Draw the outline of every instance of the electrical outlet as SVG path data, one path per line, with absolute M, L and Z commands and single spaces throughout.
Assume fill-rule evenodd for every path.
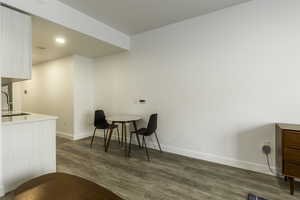
M 271 142 L 269 141 L 264 141 L 263 145 L 262 146 L 262 152 L 267 155 L 269 155 L 271 152 Z
M 262 152 L 267 155 L 269 155 L 271 152 L 271 146 L 267 145 L 264 145 L 262 148 Z
M 144 99 L 139 99 L 139 103 L 142 104 L 146 104 L 146 100 Z

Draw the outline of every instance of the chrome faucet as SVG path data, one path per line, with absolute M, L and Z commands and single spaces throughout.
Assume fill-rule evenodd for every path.
M 2 91 L 0 92 L 6 96 L 6 97 L 8 108 L 9 113 L 11 110 L 12 112 L 12 103 L 10 101 L 9 94 L 6 92 Z

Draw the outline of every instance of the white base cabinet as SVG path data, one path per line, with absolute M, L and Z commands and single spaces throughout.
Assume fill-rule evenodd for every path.
M 44 174 L 51 173 L 56 171 L 56 120 L 43 120 L 45 121 L 40 121 L 2 125 L 2 137 L 3 145 L 2 149 L 3 157 L 3 183 L 3 193 L 6 193 L 15 189 L 21 184 L 33 178 Z

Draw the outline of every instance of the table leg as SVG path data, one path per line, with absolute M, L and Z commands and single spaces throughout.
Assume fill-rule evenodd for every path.
M 140 149 L 141 147 L 141 143 L 140 142 L 139 135 L 137 134 L 135 134 L 136 136 L 139 147 Z M 133 121 L 133 125 L 135 130 L 135 132 L 137 132 L 137 128 L 136 121 Z
M 124 136 L 125 144 L 124 142 L 125 148 L 125 156 L 129 155 L 128 154 L 127 149 L 127 131 L 126 122 L 124 125 Z
M 107 152 L 109 147 L 111 138 L 113 131 L 113 129 L 110 129 L 108 135 L 107 144 L 106 142 L 105 148 L 105 152 Z
M 106 147 L 108 133 L 110 131 L 108 129 L 104 129 L 104 143 Z
M 117 128 L 118 140 L 119 146 L 121 144 L 120 141 L 120 136 L 119 129 L 119 125 Z

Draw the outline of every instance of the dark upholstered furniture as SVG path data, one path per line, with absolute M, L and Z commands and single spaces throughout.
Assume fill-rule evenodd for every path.
M 52 173 L 31 180 L 25 183 L 16 189 L 15 194 L 14 200 L 122 200 L 122 199 L 110 191 L 92 182 L 79 177 L 62 173 Z

